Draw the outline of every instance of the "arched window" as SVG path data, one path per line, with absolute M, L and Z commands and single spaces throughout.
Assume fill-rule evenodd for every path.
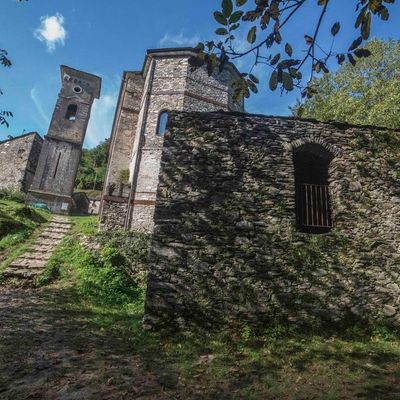
M 296 211 L 297 227 L 300 231 L 308 233 L 326 233 L 330 231 L 333 225 L 330 194 L 329 189 L 329 165 L 333 157 L 324 147 L 318 144 L 309 143 L 295 149 L 293 156 L 295 173 L 296 195 Z
M 165 134 L 167 124 L 168 120 L 168 112 L 166 111 L 162 111 L 159 116 L 157 128 L 157 132 L 156 133 L 161 136 Z
M 67 109 L 67 111 L 65 117 L 66 119 L 70 121 L 74 121 L 76 120 L 76 116 L 78 108 L 76 104 L 70 104 Z

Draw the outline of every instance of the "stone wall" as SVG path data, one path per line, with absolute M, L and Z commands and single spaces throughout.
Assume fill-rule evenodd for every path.
M 131 161 L 133 145 L 137 128 L 138 116 L 140 109 L 144 83 L 143 78 L 140 72 L 125 72 L 123 81 L 121 86 L 121 90 L 116 112 L 109 150 L 108 165 L 107 174 L 104 186 L 104 194 L 108 196 L 111 184 L 115 187 L 114 192 L 115 195 L 120 192 L 120 174 L 122 170 L 128 169 Z M 128 196 L 125 190 L 124 197 Z
M 124 227 L 125 223 L 126 214 L 127 214 L 128 203 L 123 201 L 118 198 L 103 198 L 102 202 L 102 206 L 101 227 L 106 231 L 119 230 Z
M 4 141 L 0 143 L 0 189 L 27 191 L 31 185 L 38 162 L 43 140 L 41 138 L 37 133 L 30 133 Z
M 234 319 L 259 326 L 289 322 L 312 325 L 353 323 L 357 320 L 399 325 L 400 321 L 400 133 L 371 127 L 359 127 L 306 120 L 258 116 L 235 113 L 181 113 L 170 114 L 169 132 L 165 136 L 155 214 L 155 227 L 151 251 L 145 314 L 145 326 L 156 328 L 197 324 L 209 327 Z M 334 227 L 329 233 L 317 235 L 299 232 L 296 227 L 294 152 L 308 144 L 313 144 L 332 156 L 329 171 L 329 179 Z

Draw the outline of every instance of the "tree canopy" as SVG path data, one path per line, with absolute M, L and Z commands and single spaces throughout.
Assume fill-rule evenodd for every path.
M 303 97 L 308 98 L 315 94 L 315 88 L 310 84 L 315 74 L 329 72 L 329 65 L 333 59 L 341 65 L 346 59 L 353 65 L 370 55 L 370 51 L 364 47 L 365 42 L 369 39 L 373 20 L 387 21 L 389 17 L 389 7 L 397 0 L 349 0 L 349 3 L 354 4 L 354 25 L 357 37 L 349 38 L 348 47 L 336 50 L 334 46 L 335 37 L 340 32 L 343 13 L 342 5 L 331 0 L 222 0 L 221 9 L 214 12 L 214 17 L 219 26 L 215 33 L 222 39 L 218 41 L 213 40 L 197 45 L 198 55 L 190 60 L 192 67 L 197 68 L 205 64 L 210 74 L 217 68 L 221 70 L 226 62 L 243 57 L 252 58 L 251 67 L 242 74 L 243 79 L 236 84 L 235 93 L 238 98 L 242 96 L 249 97 L 250 91 L 257 92 L 259 80 L 253 73 L 254 67 L 261 64 L 266 66 L 265 71 L 269 71 L 269 86 L 272 91 L 279 87 L 282 91 L 291 91 L 296 87 L 300 89 Z M 309 15 L 302 15 L 307 23 L 299 25 L 294 34 L 287 36 L 285 28 L 293 23 L 294 17 L 300 16 L 306 5 L 316 9 L 318 16 L 315 22 L 308 19 Z M 321 31 L 327 28 L 322 24 L 328 14 L 337 21 L 328 28 L 332 40 L 321 42 Z M 237 34 L 241 28 L 246 31 L 247 48 L 243 48 Z M 296 48 L 293 43 L 300 37 L 304 37 L 304 47 Z M 304 84 L 302 70 L 306 67 L 310 69 Z
M 334 73 L 325 75 L 319 79 L 314 79 L 313 83 L 317 90 L 317 94 L 303 103 L 299 103 L 291 110 L 295 115 L 303 117 L 312 117 L 323 121 L 334 120 L 356 124 L 364 124 L 384 126 L 390 128 L 400 128 L 400 41 L 393 40 L 387 41 L 372 40 L 366 47 L 372 53 L 371 57 L 362 59 L 353 67 L 350 63 L 345 63 Z
M 92 149 L 83 149 L 81 160 L 75 184 L 78 189 L 89 190 L 102 190 L 106 173 L 107 161 L 107 157 L 109 141 L 106 140 Z

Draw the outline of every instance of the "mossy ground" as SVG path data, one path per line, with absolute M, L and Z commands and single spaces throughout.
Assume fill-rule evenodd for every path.
M 0 288 L 0 356 L 3 367 L 0 371 L 0 397 L 6 399 L 40 398 L 131 399 L 277 399 L 400 399 L 400 341 L 396 334 L 383 328 L 368 332 L 358 328 L 339 333 L 305 332 L 286 326 L 269 327 L 255 335 L 248 326 L 239 324 L 218 332 L 188 332 L 171 334 L 153 333 L 143 330 L 141 323 L 143 315 L 144 289 L 142 281 L 134 281 L 126 272 L 126 255 L 137 263 L 143 262 L 145 239 L 132 237 L 138 248 L 127 253 L 123 251 L 129 238 L 118 233 L 118 246 L 111 236 L 96 238 L 103 243 L 100 251 L 89 251 L 81 247 L 79 235 L 82 231 L 87 235 L 96 232 L 95 217 L 77 219 L 74 233 L 64 241 L 51 259 L 49 270 L 58 270 L 57 280 L 49 279 L 41 289 L 20 289 Z

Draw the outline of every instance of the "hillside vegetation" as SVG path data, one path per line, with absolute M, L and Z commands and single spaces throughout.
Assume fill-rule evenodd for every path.
M 33 239 L 35 231 L 43 225 L 50 221 L 51 217 L 50 213 L 46 211 L 34 209 L 24 204 L 24 196 L 17 192 L 3 192 L 0 192 L 0 270 L 4 269 L 7 263 L 11 261 L 24 250 L 24 246 L 26 242 Z
M 90 191 L 99 191 L 103 189 L 104 180 L 106 172 L 107 162 L 107 156 L 109 141 L 106 140 L 95 147 L 91 149 L 83 149 L 82 155 L 75 185 L 77 190 Z

